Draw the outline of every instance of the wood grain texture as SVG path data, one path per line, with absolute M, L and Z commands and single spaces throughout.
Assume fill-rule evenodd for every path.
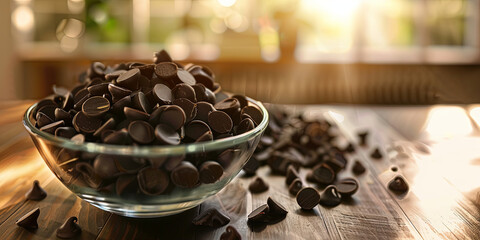
M 77 216 L 83 231 L 80 239 L 219 239 L 227 225 L 216 229 L 192 226 L 191 220 L 200 213 L 210 208 L 216 208 L 225 213 L 232 219 L 228 225 L 234 226 L 240 233 L 243 239 L 462 239 L 480 239 L 480 212 L 475 198 L 469 198 L 455 180 L 428 170 L 429 165 L 421 161 L 428 161 L 429 154 L 419 152 L 414 143 L 399 133 L 366 107 L 358 108 L 336 106 L 332 107 L 307 107 L 308 116 L 325 115 L 337 121 L 342 135 L 340 142 L 356 142 L 356 130 L 367 128 L 373 130 L 369 146 L 357 149 L 356 153 L 347 155 L 349 162 L 346 169 L 337 178 L 352 177 L 350 169 L 354 159 L 360 160 L 367 168 L 367 172 L 356 177 L 360 183 L 359 191 L 350 199 L 335 208 L 316 207 L 311 211 L 301 211 L 294 197 L 288 193 L 284 177 L 271 174 L 267 166 L 260 168 L 257 173 L 270 184 L 268 192 L 253 194 L 246 190 L 253 177 L 240 176 L 219 193 L 197 207 L 174 216 L 152 219 L 134 219 L 111 214 L 98 209 L 75 196 L 54 177 L 39 155 L 25 131 L 20 121 L 22 114 L 31 102 L 17 102 L 8 104 L 0 104 L 0 114 L 7 117 L 0 119 L 0 190 L 0 239 L 55 239 L 56 229 L 70 216 Z M 247 226 L 247 215 L 258 206 L 265 204 L 269 196 L 279 202 L 290 212 L 284 220 L 261 229 L 252 229 Z M 393 173 L 390 169 L 392 165 L 398 166 L 412 188 L 407 195 L 397 195 L 390 192 L 386 186 Z M 33 233 L 14 225 L 17 219 L 35 207 L 40 207 L 39 229 Z M 48 193 L 48 198 L 38 202 L 24 200 L 24 194 L 31 186 L 34 179 L 38 179 Z M 369 153 L 378 146 L 386 156 L 381 160 L 370 160 Z M 408 157 L 398 158 L 398 152 L 392 150 L 394 145 L 402 145 Z M 305 181 L 306 170 L 301 169 L 300 174 L 305 184 L 322 189 Z M 295 112 L 305 111 L 304 107 L 290 107 Z M 331 113 L 343 115 L 344 120 L 340 121 Z M 469 196 L 479 193 L 467 192 Z

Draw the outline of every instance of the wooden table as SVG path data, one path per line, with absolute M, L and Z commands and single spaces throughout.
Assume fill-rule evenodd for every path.
M 324 115 L 336 122 L 345 140 L 356 141 L 355 133 L 359 129 L 370 129 L 372 133 L 370 147 L 358 148 L 355 154 L 347 156 L 350 160 L 359 159 L 367 166 L 367 173 L 357 177 L 361 187 L 352 199 L 334 208 L 316 207 L 312 212 L 301 211 L 293 196 L 289 195 L 283 177 L 271 175 L 267 166 L 259 169 L 258 174 L 266 179 L 271 186 L 268 192 L 253 195 L 245 189 L 252 179 L 240 176 L 218 194 L 210 198 L 200 206 L 177 215 L 155 219 L 134 219 L 111 214 L 91 206 L 74 195 L 56 179 L 44 163 L 21 124 L 21 116 L 32 102 L 5 102 L 0 104 L 0 211 L 0 239 L 54 239 L 56 230 L 69 216 L 77 216 L 82 230 L 81 239 L 219 239 L 226 226 L 216 229 L 192 227 L 191 220 L 200 212 L 212 206 L 220 209 L 231 217 L 231 225 L 238 229 L 243 239 L 480 239 L 480 156 L 478 130 L 473 121 L 467 120 L 472 127 L 447 139 L 431 140 L 436 127 L 429 127 L 437 116 L 432 116 L 432 107 L 414 107 L 378 108 L 338 106 L 309 106 L 307 110 L 309 116 Z M 250 231 L 246 223 L 248 213 L 265 202 L 269 196 L 283 204 L 289 212 L 285 220 L 257 232 Z M 385 187 L 393 172 L 389 170 L 392 165 L 397 165 L 410 184 L 410 192 L 405 195 L 394 195 Z M 15 221 L 21 216 L 35 207 L 40 207 L 39 229 L 33 233 L 16 226 Z M 47 198 L 39 202 L 26 201 L 23 196 L 37 178 L 48 193 Z M 370 160 L 369 153 L 376 145 L 387 155 L 381 160 Z M 349 161 L 347 168 L 340 177 L 351 176 L 350 165 L 353 161 Z M 304 107 L 292 107 L 294 111 L 305 111 Z M 427 138 L 423 129 L 427 129 L 430 134 Z M 418 141 L 428 142 L 428 148 Z M 404 149 L 404 154 L 397 153 L 400 148 Z M 445 115 L 439 119 L 445 124 Z

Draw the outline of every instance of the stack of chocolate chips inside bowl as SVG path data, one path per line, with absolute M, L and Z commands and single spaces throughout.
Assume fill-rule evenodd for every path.
M 161 145 L 168 146 L 188 143 L 205 142 L 229 137 L 250 131 L 260 124 L 263 119 L 262 111 L 243 96 L 224 93 L 216 82 L 214 73 L 207 67 L 191 64 L 182 65 L 172 60 L 168 53 L 163 50 L 154 54 L 154 62 L 150 64 L 134 62 L 117 64 L 113 66 L 107 66 L 100 62 L 93 62 L 88 69 L 79 76 L 79 84 L 69 91 L 60 87 L 54 87 L 54 95 L 39 102 L 31 115 L 35 120 L 35 126 L 44 132 L 63 138 L 67 138 L 77 143 L 91 142 L 115 145 Z M 131 158 L 118 155 L 91 155 L 60 148 L 57 152 L 57 161 L 67 174 L 61 178 L 66 181 L 71 180 L 76 184 L 88 186 L 102 192 L 115 193 L 119 195 L 130 194 L 156 195 L 165 193 L 175 187 L 191 188 L 204 184 L 214 183 L 220 179 L 238 153 L 237 149 L 228 149 L 222 152 L 207 153 L 194 156 L 174 156 L 154 158 Z

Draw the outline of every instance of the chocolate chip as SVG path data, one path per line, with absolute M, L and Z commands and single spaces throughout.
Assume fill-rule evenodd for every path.
M 132 106 L 137 109 L 146 113 L 151 113 L 152 109 L 152 108 L 145 95 L 143 92 L 136 92 L 132 97 Z
M 54 113 L 55 117 L 55 121 L 58 121 L 63 120 L 67 125 L 67 123 L 71 123 L 72 119 L 72 117 L 69 113 L 64 110 L 60 108 L 56 108 Z M 38 120 L 37 121 L 38 123 Z
M 130 95 L 132 92 L 131 90 L 117 86 L 113 84 L 109 84 L 108 87 L 108 91 L 109 91 L 111 96 L 112 96 L 113 103 L 115 103 L 119 100 L 124 98 Z
M 196 81 L 193 75 L 187 71 L 179 68 L 177 71 L 177 80 L 178 78 L 177 84 L 178 86 L 178 83 L 183 84 L 192 85 L 196 84 Z
M 66 126 L 63 120 L 60 121 L 54 122 L 46 125 L 40 128 L 40 130 L 51 134 L 54 135 L 57 128 Z
M 111 130 L 115 129 L 115 127 L 116 123 L 114 118 L 110 118 L 104 123 L 103 123 L 101 127 L 96 130 L 93 134 L 94 137 L 101 137 L 104 131 L 105 132 L 107 130 Z
M 113 112 L 117 114 L 121 114 L 124 113 L 124 109 L 125 107 L 129 107 L 132 105 L 131 98 L 130 96 L 125 96 L 127 97 L 122 98 L 115 102 L 112 106 Z
M 41 112 L 38 112 L 36 116 L 36 123 L 37 127 L 41 128 L 41 127 L 45 126 L 54 122 L 52 119 L 45 114 Z
M 155 73 L 158 78 L 162 80 L 170 81 L 174 81 L 174 80 L 177 76 L 177 70 L 178 68 L 174 63 L 170 62 L 162 62 L 155 65 Z
M 101 84 L 94 85 L 87 88 L 87 89 L 91 96 L 101 96 L 104 94 L 109 93 L 109 83 L 99 83 Z
M 207 123 L 208 121 L 208 116 L 210 112 L 215 111 L 215 109 L 212 104 L 211 104 L 207 102 L 197 102 L 196 104 L 197 112 L 196 117 L 193 119 L 200 120 Z
M 156 84 L 153 89 L 152 92 L 154 98 L 158 103 L 163 104 L 169 104 L 171 101 L 172 103 L 173 98 L 171 89 L 167 86 L 163 84 Z
M 195 84 L 191 86 L 194 89 L 195 93 L 195 94 L 197 101 L 203 101 L 208 102 L 209 98 L 207 95 L 206 88 L 203 84 Z
M 26 199 L 31 200 L 39 201 L 44 199 L 47 195 L 46 191 L 39 185 L 39 181 L 38 180 L 34 180 L 32 188 L 25 194 Z
M 314 176 L 313 174 L 313 170 L 312 172 L 311 170 L 307 172 L 306 176 L 306 180 L 313 183 L 316 183 L 317 181 Z
M 285 216 L 288 212 L 285 207 L 270 197 L 268 197 L 267 202 L 268 208 L 269 206 L 269 210 L 268 214 L 274 216 Z
M 117 195 L 121 196 L 125 196 L 135 194 L 138 189 L 138 184 L 136 175 L 122 175 L 117 178 L 117 180 L 115 186 L 115 188 Z
M 301 189 L 297 194 L 296 198 L 297 202 L 302 209 L 306 210 L 310 210 L 312 209 L 319 203 L 320 199 L 320 195 L 316 189 L 310 187 L 306 187 L 306 188 Z
M 172 104 L 176 105 L 182 108 L 186 116 L 186 122 L 189 122 L 194 119 L 197 114 L 197 108 L 195 104 L 191 101 L 185 98 L 178 98 L 173 101 Z
M 185 136 L 193 140 L 197 140 L 199 138 L 204 134 L 207 132 L 211 131 L 209 127 L 205 122 L 198 120 L 193 120 L 187 125 L 185 129 Z
M 255 128 L 254 122 L 249 118 L 248 118 L 241 120 L 237 127 L 236 132 L 238 134 L 242 134 L 251 130 Z
M 119 130 L 109 134 L 109 135 L 105 137 L 104 142 L 104 143 L 118 145 L 124 145 L 128 143 L 130 139 L 129 140 L 129 135 L 127 129 L 123 129 Z
M 40 210 L 39 208 L 35 208 L 21 217 L 21 218 L 16 221 L 16 224 L 19 226 L 29 230 L 33 230 L 38 229 L 38 225 L 37 220 L 39 216 L 40 212 Z
M 261 178 L 260 177 L 256 177 L 249 185 L 249 189 L 251 193 L 261 193 L 266 191 L 269 189 L 269 185 Z
M 140 144 L 146 144 L 150 143 L 155 139 L 155 135 L 153 127 L 148 123 L 144 121 L 137 120 L 130 123 L 128 127 L 128 132 L 131 138 L 136 142 Z
M 116 164 L 116 160 L 115 156 L 102 154 L 99 154 L 95 159 L 93 163 L 93 169 L 95 173 L 99 176 L 104 179 L 111 179 L 116 177 L 121 173 L 118 169 Z
M 267 222 L 268 220 L 269 206 L 266 204 L 264 204 L 262 205 L 251 212 L 248 216 L 248 221 L 251 222 Z
M 154 58 L 153 60 L 155 64 L 157 64 L 163 62 L 172 62 L 172 58 L 170 56 L 166 51 L 162 49 L 161 51 L 157 52 L 154 53 Z
M 100 119 L 92 117 L 90 117 L 86 115 L 82 112 L 78 112 L 74 117 L 72 123 L 77 132 L 80 132 L 86 134 L 93 134 L 97 129 L 101 127 L 102 123 Z
M 182 83 L 183 84 L 177 84 L 172 90 L 172 95 L 174 99 L 184 98 L 188 99 L 193 102 L 197 102 L 196 95 L 194 89 L 190 85 Z
M 226 215 L 213 208 L 210 208 L 203 212 L 197 216 L 192 220 L 192 224 L 193 224 L 197 226 L 204 226 L 217 228 L 225 225 L 229 223 L 230 222 L 230 218 Z
M 137 178 L 140 190 L 145 194 L 150 195 L 157 195 L 161 194 L 168 188 L 169 182 L 169 177 L 167 173 L 163 170 L 150 167 L 148 167 L 138 171 Z
M 87 76 L 91 77 L 90 78 L 98 76 L 103 76 L 104 74 L 105 66 L 103 63 L 99 62 L 93 62 L 90 66 L 90 67 L 87 71 Z
M 155 129 L 155 135 L 158 141 L 159 140 L 161 144 L 172 145 L 176 145 L 180 144 L 181 139 L 179 134 L 172 128 L 168 125 L 162 124 L 158 124 Z
M 140 70 L 136 68 L 132 69 L 131 69 L 126 72 L 122 73 L 116 80 L 117 85 L 121 87 L 126 88 L 130 90 L 136 90 L 138 87 L 138 83 L 141 76 Z
M 218 155 L 218 159 L 217 160 L 224 168 L 225 169 L 229 167 L 232 161 L 238 157 L 240 153 L 240 149 L 233 149 L 231 148 L 224 151 Z
M 200 179 L 201 182 L 207 184 L 213 183 L 218 181 L 221 177 L 223 175 L 224 171 L 223 167 L 218 163 L 214 161 L 207 161 L 203 163 L 202 164 L 199 169 Z
M 352 172 L 357 175 L 363 174 L 366 170 L 362 163 L 360 161 L 356 160 L 354 163 L 354 165 L 352 167 Z
M 194 165 L 189 162 L 182 161 L 176 168 L 172 170 L 172 171 L 170 176 L 173 183 L 177 186 L 185 188 L 189 188 L 193 187 L 198 183 L 199 179 L 199 173 L 197 169 Z
M 374 159 L 381 159 L 383 157 L 381 151 L 380 152 L 379 148 L 375 148 L 373 152 L 371 153 L 370 157 Z
M 406 181 L 402 176 L 398 175 L 397 174 L 388 184 L 388 188 L 393 191 L 399 193 L 404 193 L 408 191 L 409 189 L 409 187 Z
M 186 118 L 185 113 L 184 113 L 182 108 L 178 106 L 174 105 L 170 105 L 162 111 L 158 120 L 159 123 L 168 125 L 174 129 L 174 130 L 178 130 L 185 124 Z
M 240 104 L 237 99 L 233 98 L 228 98 L 216 103 L 214 106 L 216 110 L 224 111 L 226 113 L 234 120 L 239 117 L 240 113 Z
M 32 116 L 36 116 L 39 109 L 40 109 L 45 106 L 50 105 L 57 107 L 57 104 L 53 101 L 50 99 L 44 99 L 40 101 L 39 101 L 36 106 L 33 110 L 32 112 Z
M 124 69 L 120 70 L 117 70 L 112 72 L 105 75 L 105 78 L 106 80 L 111 82 L 116 80 L 120 75 L 126 72 L 126 70 L 122 70 Z
M 66 111 L 67 111 L 73 108 L 74 106 L 74 98 L 72 94 L 71 93 L 66 95 L 65 94 L 65 99 L 63 103 L 62 108 Z
M 255 175 L 257 170 L 260 166 L 260 164 L 258 160 L 254 157 L 251 157 L 243 167 L 245 174 L 251 176 L 251 175 Z
M 348 153 L 354 153 L 355 151 L 355 147 L 353 143 L 349 143 L 345 148 L 344 151 Z
M 391 166 L 390 170 L 393 172 L 397 172 L 398 171 L 398 167 L 396 166 Z
M 247 106 L 248 106 L 248 101 L 245 96 L 241 95 L 234 95 L 231 97 L 237 99 L 240 105 L 241 110 L 242 109 Z M 260 113 L 261 115 L 261 112 Z
M 78 221 L 77 217 L 73 216 L 69 218 L 57 229 L 56 235 L 58 238 L 65 239 L 72 239 L 81 234 L 81 229 L 77 222 Z
M 82 106 L 82 111 L 86 116 L 91 117 L 98 117 L 103 116 L 109 109 L 110 111 L 110 102 L 106 98 L 99 96 L 93 96 L 85 101 Z
M 328 164 L 321 164 L 317 166 L 312 170 L 313 176 L 316 180 L 318 183 L 325 184 L 330 184 L 334 181 L 335 177 L 335 173 Z
M 363 132 L 358 132 L 357 135 L 359 139 L 360 145 L 365 146 L 367 145 L 367 138 L 369 134 L 369 132 L 367 131 L 361 131 Z
M 241 240 L 241 236 L 236 229 L 232 226 L 227 226 L 225 232 L 224 231 L 220 237 L 220 240 Z
M 208 122 L 211 129 L 218 133 L 222 134 L 223 133 L 228 133 L 232 130 L 233 124 L 233 123 L 229 115 L 224 112 L 220 111 L 213 111 L 208 114 Z
M 295 179 L 300 178 L 298 173 L 294 166 L 293 165 L 289 165 L 287 169 L 286 178 L 286 184 L 287 186 L 291 184 Z
M 71 138 L 77 133 L 74 128 L 70 127 L 58 127 L 55 131 L 55 136 L 60 137 L 66 138 L 69 139 Z
M 75 142 L 76 144 L 80 144 L 84 143 L 85 139 L 85 136 L 82 134 L 81 133 L 74 135 L 71 139 L 71 141 Z
M 197 142 L 201 142 L 212 141 L 213 139 L 213 133 L 210 131 L 208 131 L 206 132 L 194 141 Z
M 357 181 L 355 179 L 351 178 L 348 178 L 341 180 L 336 184 L 335 183 L 336 188 L 342 197 L 349 197 L 357 192 L 359 185 Z
M 256 107 L 252 106 L 246 106 L 241 110 L 241 114 L 247 114 L 251 117 L 255 124 L 255 125 L 259 125 L 262 121 L 263 119 L 263 115 L 261 111 L 261 110 Z
M 128 107 L 124 107 L 124 109 L 123 110 L 126 117 L 129 121 L 133 121 L 137 120 L 148 121 L 150 117 L 150 115 L 149 114 L 142 111 L 140 111 L 136 109 Z
M 341 196 L 338 192 L 336 187 L 332 185 L 329 186 L 328 185 L 322 193 L 321 196 L 319 203 L 323 206 L 335 207 L 341 203 Z

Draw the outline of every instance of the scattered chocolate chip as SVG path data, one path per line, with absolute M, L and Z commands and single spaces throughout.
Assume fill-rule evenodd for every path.
M 359 185 L 357 181 L 355 179 L 351 178 L 348 178 L 341 180 L 336 184 L 335 185 L 338 192 L 343 197 L 349 197 L 357 192 Z
M 393 172 L 397 172 L 398 171 L 398 167 L 396 166 L 391 166 L 390 170 Z
M 269 206 L 266 204 L 264 204 L 259 207 L 251 212 L 248 216 L 248 221 L 251 222 L 267 222 L 268 220 Z
M 313 168 L 312 172 L 313 176 L 316 180 L 316 182 L 327 185 L 328 184 L 330 184 L 334 181 L 335 177 L 335 173 L 328 164 L 321 164 Z
M 409 189 L 409 187 L 406 181 L 402 176 L 398 175 L 397 174 L 388 184 L 388 188 L 393 191 L 399 193 L 404 193 L 408 191 Z
M 288 188 L 289 193 L 295 196 L 299 193 L 298 192 L 303 188 L 302 180 L 301 182 L 300 178 L 295 178 L 291 183 Z
M 363 174 L 366 170 L 366 169 L 363 165 L 359 160 L 356 160 L 354 163 L 353 167 L 352 168 L 352 172 L 357 175 Z
M 227 226 L 225 232 L 220 236 L 220 240 L 240 240 L 242 239 L 241 236 L 237 230 L 232 226 Z
M 46 191 L 39 185 L 39 181 L 38 180 L 34 180 L 32 188 L 25 194 L 26 199 L 31 200 L 39 201 L 44 199 L 47 195 Z
M 213 208 L 212 208 L 203 212 L 192 220 L 192 223 L 197 226 L 205 226 L 217 228 L 225 225 L 229 223 L 230 222 L 230 218 L 224 214 Z
M 349 143 L 345 148 L 344 151 L 348 153 L 354 153 L 355 151 L 355 147 L 353 143 Z
M 256 177 L 249 185 L 249 191 L 252 193 L 261 193 L 266 191 L 269 189 L 269 185 L 261 178 L 260 177 Z
M 379 148 L 375 148 L 373 152 L 371 153 L 370 157 L 374 159 L 381 159 L 383 157 L 381 152 Z
M 324 206 L 334 207 L 340 204 L 341 202 L 341 196 L 338 192 L 337 188 L 335 186 L 331 185 L 329 187 L 328 185 L 322 193 L 321 196 L 319 203 Z
M 57 230 L 56 235 L 58 238 L 65 239 L 72 239 L 81 234 L 81 229 L 77 222 L 78 221 L 77 217 L 71 216 L 73 217 L 68 218 Z
M 366 146 L 367 144 L 367 138 L 369 134 L 369 132 L 367 131 L 361 131 L 363 132 L 358 132 L 357 135 L 359 137 L 359 141 L 361 146 Z
M 286 184 L 287 186 L 291 184 L 295 179 L 300 178 L 298 173 L 294 166 L 293 165 L 289 165 L 287 169 L 286 178 Z
M 40 212 L 40 208 L 36 208 L 32 210 L 24 215 L 16 221 L 16 224 L 19 226 L 29 230 L 33 230 L 38 229 L 38 225 L 37 220 L 39 216 Z
M 298 192 L 296 198 L 297 202 L 302 209 L 306 210 L 310 210 L 312 209 L 319 203 L 320 199 L 320 195 L 316 189 L 309 187 L 305 187 Z
M 269 208 L 269 210 L 268 214 L 274 216 L 285 216 L 288 212 L 285 207 L 270 197 L 267 200 L 267 204 Z
M 202 164 L 199 169 L 200 179 L 201 182 L 207 184 L 213 183 L 219 180 L 223 174 L 224 170 L 222 166 L 218 163 L 214 161 L 207 161 L 203 163 Z

